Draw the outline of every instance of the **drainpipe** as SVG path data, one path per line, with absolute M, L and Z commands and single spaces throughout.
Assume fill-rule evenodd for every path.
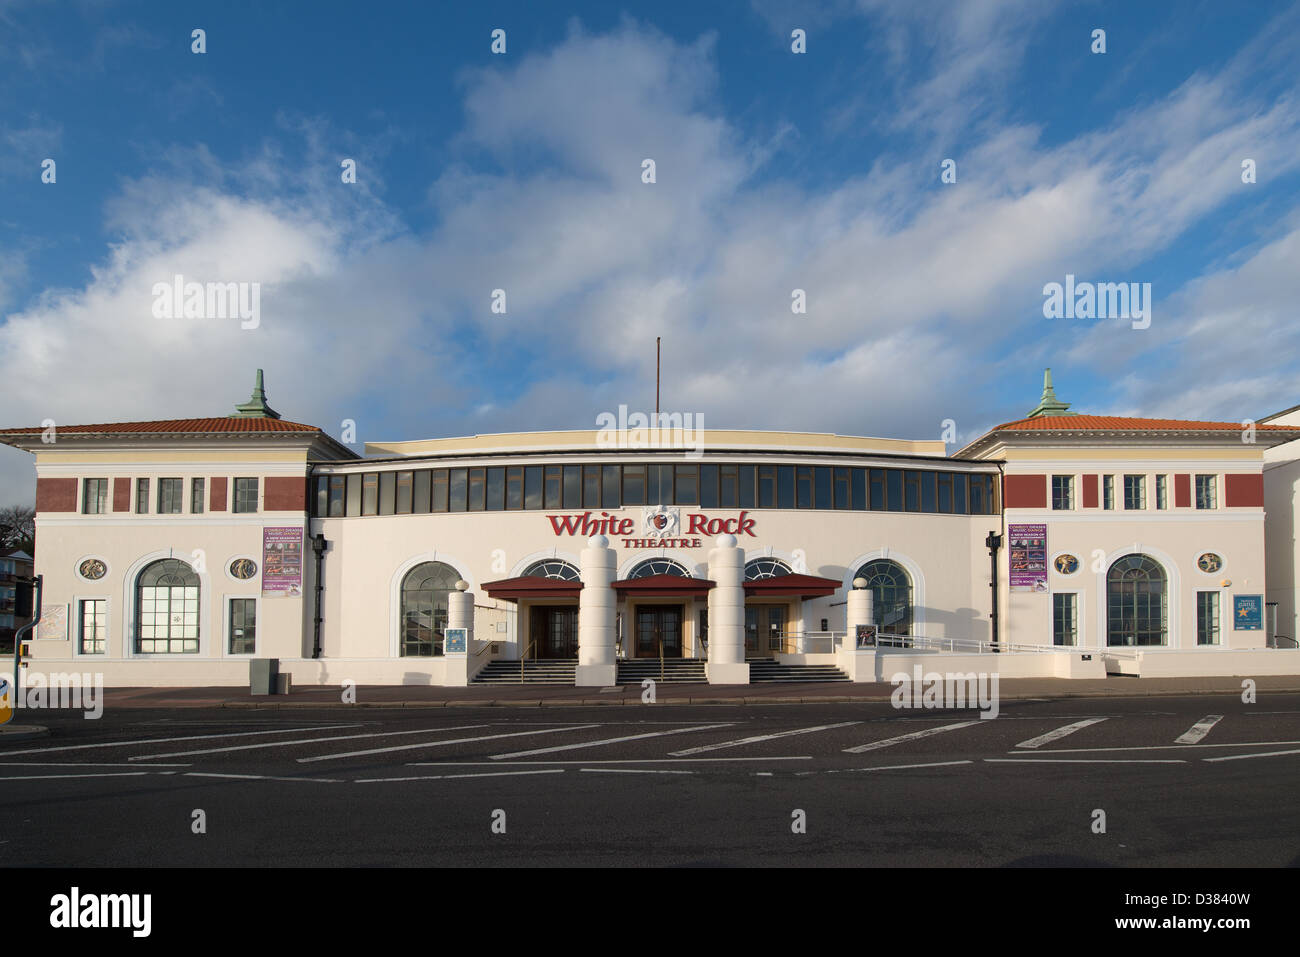
M 318 659 L 322 657 L 321 636 L 323 579 L 323 559 L 327 544 L 325 537 L 322 533 L 318 533 L 311 538 L 313 550 L 315 557 L 315 591 L 313 659 Z
M 1001 534 L 990 532 L 986 538 L 985 545 L 989 548 L 991 564 L 991 632 L 992 646 L 995 653 L 1000 651 L 999 642 L 1000 637 L 999 618 L 999 569 L 997 553 L 1003 543 L 1006 530 L 1005 510 L 1002 501 L 1002 494 L 1004 474 L 1003 463 L 998 462 L 999 479 L 995 494 L 1000 518 Z

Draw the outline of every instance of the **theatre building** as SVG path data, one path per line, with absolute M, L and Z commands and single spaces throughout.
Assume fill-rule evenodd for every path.
M 922 662 L 928 670 L 995 671 L 1008 676 L 1300 674 L 1300 658 L 1288 634 L 1279 635 L 1270 595 L 1292 595 L 1283 629 L 1294 637 L 1294 579 L 1275 584 L 1267 563 L 1265 457 L 1300 443 L 1300 423 L 1252 424 L 1075 415 L 1054 396 L 1049 373 L 1041 401 L 1024 419 L 998 426 L 951 456 L 942 441 L 663 427 L 516 433 L 366 444 L 364 457 L 313 426 L 286 420 L 268 406 L 260 371 L 251 399 L 232 416 L 0 430 L 0 441 L 34 453 L 37 474 L 37 572 L 45 577 L 38 636 L 31 642 L 31 666 L 45 671 L 101 672 L 107 685 L 246 685 L 252 659 L 276 659 L 295 684 L 465 684 L 476 681 L 548 681 L 596 687 L 644 677 L 732 684 L 763 680 L 880 680 Z M 1293 509 L 1275 531 L 1295 555 Z

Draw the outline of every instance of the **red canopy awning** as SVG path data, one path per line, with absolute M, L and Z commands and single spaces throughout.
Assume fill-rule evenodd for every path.
M 666 574 L 657 574 L 644 577 L 616 581 L 611 584 L 621 595 L 642 596 L 706 597 L 709 590 L 716 586 L 714 581 Z
M 483 583 L 481 587 L 491 597 L 517 602 L 521 599 L 554 599 L 558 598 L 577 599 L 583 586 L 582 582 L 528 575 Z
M 792 573 L 787 575 L 744 581 L 744 589 L 747 597 L 790 597 L 811 598 L 831 596 L 843 585 L 838 580 L 803 574 Z

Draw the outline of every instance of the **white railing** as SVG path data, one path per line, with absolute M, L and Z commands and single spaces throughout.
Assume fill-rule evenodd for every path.
M 875 638 L 875 647 L 910 649 L 957 654 L 1034 653 L 1073 653 L 1107 655 L 1112 657 L 1137 658 L 1137 650 L 1067 645 L 1024 644 L 1003 641 L 993 642 L 984 640 L 925 636 L 921 635 L 898 635 L 878 634 Z M 872 647 L 868 644 L 858 648 Z

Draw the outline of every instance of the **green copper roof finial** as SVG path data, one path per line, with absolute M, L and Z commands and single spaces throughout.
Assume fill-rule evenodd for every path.
M 1050 367 L 1045 369 L 1043 391 L 1038 405 L 1027 414 L 1026 418 L 1033 418 L 1043 416 L 1074 415 L 1078 413 L 1068 411 L 1070 403 L 1062 402 L 1057 398 L 1053 386 Z
M 230 417 L 251 418 L 264 418 L 281 419 L 280 415 L 267 405 L 263 381 L 263 370 L 259 368 L 256 373 L 255 385 L 249 400 L 236 406 L 237 411 Z

